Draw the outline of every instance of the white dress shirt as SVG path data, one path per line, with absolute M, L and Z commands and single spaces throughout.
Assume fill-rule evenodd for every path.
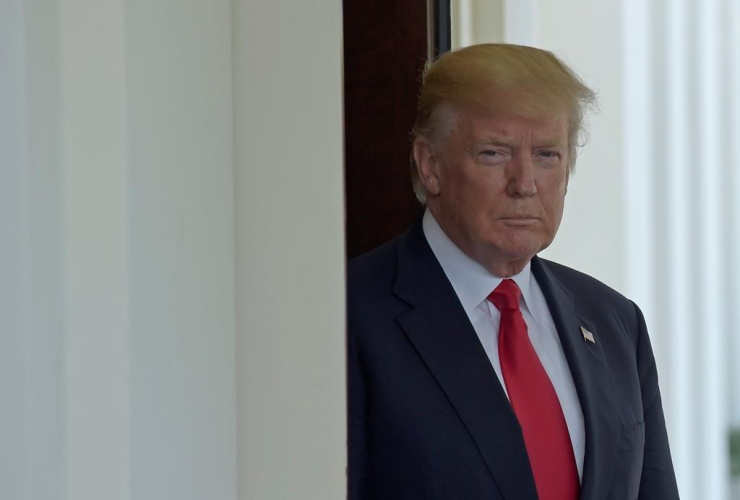
M 423 218 L 423 228 L 427 241 L 453 287 L 481 342 L 505 392 L 506 388 L 501 370 L 498 349 L 498 334 L 501 312 L 486 298 L 503 279 L 492 274 L 458 248 L 443 231 L 428 209 Z M 518 284 L 522 294 L 521 310 L 526 323 L 530 340 L 551 381 L 560 402 L 569 432 L 580 479 L 582 474 L 585 446 L 585 430 L 582 411 L 570 370 L 553 320 L 543 294 L 528 264 L 520 273 L 510 278 Z

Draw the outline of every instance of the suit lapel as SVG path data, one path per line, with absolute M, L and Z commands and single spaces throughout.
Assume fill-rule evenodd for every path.
M 618 422 L 615 417 L 617 408 L 613 393 L 610 372 L 606 363 L 598 332 L 590 320 L 576 312 L 573 294 L 557 280 L 547 262 L 535 257 L 532 261 L 532 270 L 544 294 L 559 335 L 577 391 L 584 418 L 586 437 L 586 445 L 581 492 L 581 500 L 599 500 L 607 497 L 613 471 L 616 454 L 616 441 L 619 430 Z M 581 327 L 585 327 L 595 337 L 595 343 L 585 340 Z
M 461 419 L 477 447 L 503 497 L 509 500 L 537 500 L 536 489 L 519 424 L 480 342 L 452 287 L 426 241 L 419 222 L 398 247 L 398 271 L 394 292 L 414 307 L 396 319 L 403 329 Z

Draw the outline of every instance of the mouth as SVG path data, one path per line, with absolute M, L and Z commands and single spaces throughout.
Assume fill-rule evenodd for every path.
M 499 220 L 508 225 L 515 226 L 526 226 L 531 225 L 539 221 L 539 217 L 528 215 L 517 215 L 513 216 L 503 217 L 499 218 Z

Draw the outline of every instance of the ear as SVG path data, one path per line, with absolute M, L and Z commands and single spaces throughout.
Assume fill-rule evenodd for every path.
M 439 159 L 437 154 L 430 142 L 425 137 L 418 137 L 414 140 L 413 147 L 413 152 L 417 170 L 420 180 L 428 195 L 433 196 L 437 196 L 440 191 L 440 182 Z

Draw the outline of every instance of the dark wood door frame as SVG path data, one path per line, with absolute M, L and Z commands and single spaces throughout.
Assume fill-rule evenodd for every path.
M 343 0 L 344 29 L 344 55 L 346 247 L 348 259 L 357 256 L 389 240 L 405 231 L 422 214 L 423 208 L 416 200 L 411 187 L 410 174 L 411 131 L 414 123 L 421 76 L 427 59 L 450 50 L 450 0 Z

